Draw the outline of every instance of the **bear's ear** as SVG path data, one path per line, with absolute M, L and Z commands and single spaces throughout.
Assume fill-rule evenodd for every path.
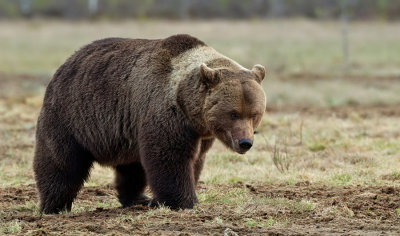
M 257 79 L 257 82 L 260 83 L 261 83 L 265 76 L 266 72 L 265 68 L 261 65 L 257 64 L 252 68 L 252 72 L 256 75 Z
M 200 66 L 201 79 L 204 84 L 208 87 L 211 88 L 218 84 L 220 81 L 219 75 L 218 71 L 213 69 L 209 67 L 204 63 Z

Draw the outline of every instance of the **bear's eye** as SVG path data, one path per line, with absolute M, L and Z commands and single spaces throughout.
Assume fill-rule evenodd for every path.
M 257 114 L 254 114 L 250 117 L 254 120 L 257 118 Z
M 231 114 L 230 115 L 232 120 L 235 120 L 239 118 L 239 116 L 237 112 L 231 112 Z

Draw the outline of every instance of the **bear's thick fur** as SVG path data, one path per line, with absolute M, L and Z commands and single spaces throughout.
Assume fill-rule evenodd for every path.
M 156 40 L 112 38 L 96 41 L 82 48 L 67 60 L 57 71 L 47 88 L 42 109 L 37 123 L 36 146 L 34 161 L 35 178 L 40 199 L 40 210 L 46 213 L 55 213 L 65 210 L 70 211 L 74 199 L 88 176 L 94 161 L 105 166 L 112 166 L 116 173 L 116 186 L 119 200 L 124 207 L 134 204 L 146 204 L 151 201 L 142 193 L 148 183 L 153 194 L 152 204 L 163 204 L 172 208 L 192 208 L 196 202 L 195 187 L 202 169 L 205 155 L 216 137 L 230 148 L 240 153 L 246 152 L 252 145 L 254 128 L 258 125 L 265 110 L 266 98 L 260 84 L 265 74 L 265 69 L 257 64 L 252 70 L 248 70 L 207 46 L 201 41 L 188 35 L 176 35 L 165 39 Z

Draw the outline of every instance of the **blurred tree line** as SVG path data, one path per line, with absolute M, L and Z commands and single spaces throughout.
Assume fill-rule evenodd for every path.
M 356 20 L 371 19 L 394 20 L 400 18 L 400 0 L 0 0 L 0 18 L 37 17 L 55 17 L 73 19 L 96 18 L 170 18 L 174 19 L 191 18 L 195 19 L 224 18 L 273 18 L 296 17 L 305 17 L 319 19 L 330 19 L 339 17 L 341 13 L 341 5 L 345 1 L 347 14 L 350 19 Z

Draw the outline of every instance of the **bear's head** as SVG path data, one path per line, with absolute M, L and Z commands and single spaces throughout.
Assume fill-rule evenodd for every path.
M 260 65 L 255 65 L 251 71 L 243 68 L 238 69 L 220 68 L 210 68 L 205 64 L 201 64 L 200 69 L 201 78 L 207 89 L 207 93 L 203 110 L 204 119 L 208 129 L 225 145 L 238 153 L 243 154 L 253 146 L 254 130 L 259 124 L 266 108 L 266 96 L 261 86 L 261 82 L 265 75 L 265 68 Z

